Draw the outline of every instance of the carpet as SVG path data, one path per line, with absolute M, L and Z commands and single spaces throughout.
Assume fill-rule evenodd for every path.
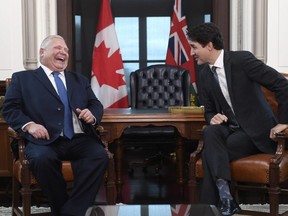
M 240 206 L 242 210 L 250 210 L 262 212 L 269 212 L 269 208 L 270 208 L 269 204 L 260 205 L 262 204 L 245 205 L 241 204 Z M 288 211 L 288 205 L 286 204 L 280 204 L 279 207 L 279 212 L 280 214 L 286 211 Z M 234 214 L 234 216 L 239 216 L 241 215 L 239 214 Z M 243 213 L 241 216 L 244 216 Z
M 11 211 L 11 207 L 0 207 L 0 216 L 11 216 L 12 212 Z M 32 214 L 33 213 L 48 212 L 50 211 L 50 208 L 42 207 L 37 207 L 33 206 L 31 209 Z
M 260 205 L 240 205 L 240 207 L 244 210 L 252 210 L 264 212 L 268 212 L 269 210 L 269 204 L 263 204 L 265 205 L 258 204 Z M 0 207 L 0 215 L 3 216 L 11 216 L 11 207 Z M 46 212 L 50 210 L 51 209 L 42 207 L 38 208 L 34 206 L 33 205 L 32 210 L 33 213 Z M 280 204 L 280 209 L 279 213 L 284 213 L 282 212 L 288 211 L 288 205 L 286 204 Z M 236 214 L 233 216 L 243 216 L 245 215 Z M 157 213 L 158 211 L 159 213 L 159 209 L 157 209 Z M 131 207 L 130 210 L 131 212 Z M 156 214 L 159 215 L 158 213 Z M 169 216 L 168 214 L 167 216 Z

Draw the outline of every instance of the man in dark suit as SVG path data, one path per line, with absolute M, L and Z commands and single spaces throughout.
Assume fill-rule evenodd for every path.
M 204 139 L 203 164 L 204 176 L 200 198 L 201 202 L 216 205 L 220 202 L 220 210 L 223 215 L 231 215 L 241 210 L 235 201 L 234 201 L 229 188 L 229 182 L 231 178 L 229 162 L 250 155 L 262 152 L 267 153 L 274 153 L 276 149 L 275 140 L 275 133 L 282 131 L 288 127 L 288 82 L 281 74 L 258 59 L 251 53 L 247 51 L 224 51 L 223 38 L 217 26 L 212 23 L 205 23 L 187 30 L 187 34 L 197 64 L 204 66 L 199 74 L 199 78 L 198 82 L 201 102 L 204 106 L 205 110 L 205 118 L 208 125 L 204 131 Z M 278 103 L 278 117 L 277 119 L 264 97 L 261 90 L 262 85 L 275 93 Z
M 8 124 L 14 129 L 22 133 L 27 141 L 25 152 L 30 164 L 31 171 L 39 182 L 44 192 L 48 197 L 51 207 L 53 216 L 71 215 L 84 216 L 87 208 L 93 204 L 102 181 L 108 162 L 108 155 L 100 139 L 94 131 L 101 120 L 103 113 L 103 107 L 101 103 L 94 94 L 90 86 L 89 80 L 81 74 L 66 71 L 69 55 L 67 46 L 63 38 L 58 35 L 52 35 L 44 39 L 40 48 L 40 67 L 35 70 L 30 70 L 18 72 L 12 75 L 11 83 L 5 96 L 5 101 L 3 107 L 3 115 Z M 74 183 L 72 192 L 68 195 L 66 191 L 66 183 L 62 176 L 61 167 L 61 160 L 71 160 L 72 167 L 74 175 Z M 57 86 L 60 82 L 61 87 Z M 62 98 L 66 96 L 66 100 Z

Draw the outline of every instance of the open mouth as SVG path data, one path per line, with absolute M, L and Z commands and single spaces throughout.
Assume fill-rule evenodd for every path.
M 65 60 L 65 58 L 63 57 L 57 57 L 56 60 L 64 62 Z

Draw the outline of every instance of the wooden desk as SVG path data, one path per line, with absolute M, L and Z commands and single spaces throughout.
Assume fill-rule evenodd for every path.
M 0 118 L 0 147 L 1 145 L 0 152 L 0 177 L 8 177 L 12 175 L 12 154 L 10 148 L 10 143 L 9 138 L 7 134 L 8 125 L 7 124 L 4 120 Z
M 122 165 L 123 151 L 119 137 L 120 138 L 125 128 L 129 126 L 145 126 L 151 124 L 157 126 L 169 125 L 177 128 L 182 137 L 189 139 L 197 140 L 199 137 L 197 133 L 198 129 L 202 128 L 205 122 L 203 114 L 181 113 L 171 113 L 166 109 L 149 109 L 139 110 L 127 108 L 128 109 L 105 109 L 101 124 L 108 132 L 106 139 L 107 139 L 108 143 L 115 141 L 116 143 L 115 159 L 116 163 L 116 173 L 117 181 L 116 179 L 118 197 L 118 201 L 121 201 L 122 175 Z M 178 181 L 180 184 L 184 184 L 183 173 L 183 167 L 184 163 L 183 154 L 183 146 L 178 145 L 176 151 L 176 155 L 178 167 Z

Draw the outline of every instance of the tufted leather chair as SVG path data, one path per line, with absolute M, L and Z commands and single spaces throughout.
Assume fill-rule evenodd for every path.
M 190 78 L 189 71 L 180 67 L 162 64 L 157 64 L 136 70 L 130 74 L 130 89 L 131 109 L 155 109 L 155 111 L 161 109 L 166 109 L 170 106 L 190 106 Z M 146 158 L 142 161 L 136 160 L 129 163 L 129 172 L 132 176 L 135 167 L 142 167 L 143 171 L 147 171 L 148 166 L 156 166 L 155 171 L 157 176 L 162 167 L 162 163 L 166 160 L 172 160 L 177 162 L 177 157 L 183 157 L 183 152 L 177 151 L 175 156 L 175 148 L 183 150 L 183 139 L 176 128 L 170 125 L 162 126 L 147 125 L 145 126 L 132 126 L 125 129 L 117 144 L 127 149 L 140 149 L 142 153 L 148 149 L 153 149 L 153 152 L 157 152 L 156 154 Z M 183 177 L 178 177 L 179 182 L 183 183 Z
M 253 155 L 236 160 L 232 162 L 230 167 L 232 180 L 231 184 L 231 188 L 238 202 L 239 202 L 238 191 L 242 190 L 258 192 L 262 194 L 268 194 L 270 207 L 270 213 L 264 213 L 253 211 L 243 210 L 239 213 L 247 215 L 269 215 L 274 216 L 278 215 L 279 205 L 280 193 L 287 193 L 288 191 L 285 187 L 285 182 L 287 185 L 288 175 L 288 156 L 287 152 L 288 128 L 284 132 L 277 134 L 277 149 L 275 154 L 259 154 Z M 203 176 L 201 153 L 203 149 L 203 140 L 200 140 L 197 149 L 190 155 L 189 170 L 189 179 L 188 183 L 189 193 L 189 199 L 190 203 L 198 203 L 198 197 L 197 193 L 198 189 L 199 181 Z M 263 92 L 272 109 L 276 112 L 277 108 L 277 103 L 273 93 L 264 88 L 263 87 Z M 285 214 L 288 214 L 288 210 Z M 202 130 L 200 132 L 202 135 Z
M 189 71 L 185 69 L 176 66 L 164 65 L 153 65 L 136 71 L 130 74 L 130 90 L 131 108 L 135 109 L 166 108 L 170 106 L 190 106 L 190 78 Z

